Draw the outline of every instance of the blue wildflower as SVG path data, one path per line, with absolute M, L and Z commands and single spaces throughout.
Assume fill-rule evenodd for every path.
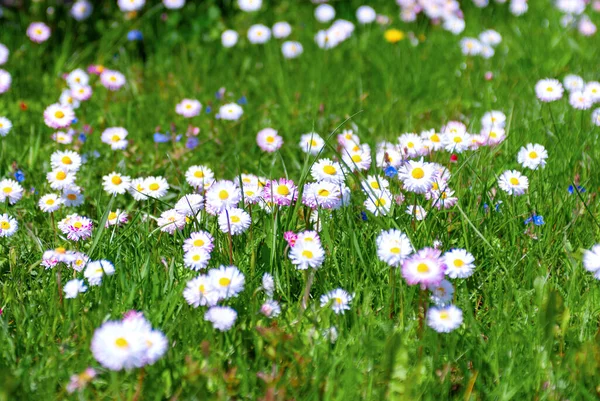
M 586 189 L 582 186 L 577 185 L 577 191 L 580 193 L 585 193 L 586 191 Z M 571 195 L 572 194 L 576 191 L 575 190 L 572 184 L 568 187 L 568 191 Z
M 15 180 L 20 183 L 24 181 L 25 180 L 25 176 L 23 172 L 21 170 L 17 170 L 16 172 L 15 170 L 14 176 Z
M 182 135 L 180 134 L 176 136 L 174 141 L 176 142 L 180 142 L 180 141 L 182 137 Z
M 78 140 L 81 142 L 85 142 L 87 140 L 87 136 L 83 133 L 80 133 L 78 137 Z
M 236 102 L 240 105 L 244 105 L 247 104 L 247 98 L 244 96 L 243 96 Z
M 398 174 L 398 170 L 394 167 L 392 166 L 388 166 L 385 170 L 385 175 L 390 178 L 395 176 Z
M 363 221 L 367 221 L 368 218 L 366 212 L 362 211 L 361 213 L 361 217 Z
M 540 226 L 545 224 L 543 216 L 534 214 L 526 219 L 525 218 L 524 224 L 527 225 L 531 223 L 532 223 L 537 226 Z
M 211 106 L 206 106 L 205 111 L 207 114 L 211 113 L 212 109 Z
M 137 30 L 132 30 L 128 32 L 127 36 L 127 40 L 130 41 L 139 41 L 143 40 L 143 35 L 141 31 Z
M 169 142 L 171 138 L 170 137 L 169 135 L 163 134 L 156 132 L 158 133 L 154 133 L 153 138 L 155 143 L 164 143 Z
M 199 141 L 198 138 L 194 137 L 189 137 L 186 142 L 186 148 L 190 149 L 194 149 L 195 148 L 199 145 Z
M 500 201 L 496 203 L 495 206 L 495 210 L 496 212 L 500 212 L 500 207 L 503 202 L 501 201 Z

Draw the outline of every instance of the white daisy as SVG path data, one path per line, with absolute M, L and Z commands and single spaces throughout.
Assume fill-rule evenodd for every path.
M 463 321 L 463 315 L 460 309 L 453 305 L 450 305 L 441 307 L 434 306 L 429 309 L 427 313 L 427 324 L 436 331 L 442 333 L 447 333 L 459 328 Z
M 130 189 L 131 185 L 131 178 L 116 172 L 113 172 L 103 177 L 103 187 L 106 192 L 111 195 L 122 194 L 126 193 Z
M 225 233 L 229 233 L 229 232 L 233 235 L 237 235 L 241 234 L 247 230 L 251 223 L 251 219 L 249 214 L 242 209 L 236 208 L 231 208 L 223 211 L 219 214 L 218 221 L 219 227 L 221 231 Z
M 470 253 L 463 249 L 454 249 L 447 252 L 442 256 L 446 269 L 445 274 L 451 278 L 465 278 L 470 277 L 473 273 L 475 268 L 474 261 L 474 257 Z
M 344 314 L 346 310 L 350 310 L 350 303 L 353 299 L 353 295 L 340 288 L 333 290 L 326 294 L 322 295 L 320 299 L 321 307 L 327 306 L 329 304 L 334 312 L 337 314 Z
M 412 244 L 406 235 L 400 231 L 395 229 L 380 232 L 376 240 L 377 248 L 377 254 L 380 260 L 393 267 L 397 267 L 401 266 L 403 261 L 413 252 Z
M 540 167 L 545 167 L 546 161 L 548 154 L 546 150 L 542 145 L 531 143 L 523 147 L 519 150 L 517 158 L 518 162 L 524 167 L 534 170 L 538 169 Z
M 515 170 L 507 170 L 499 177 L 498 182 L 499 187 L 510 195 L 514 195 L 516 196 L 524 194 L 528 188 L 528 178 L 519 172 Z

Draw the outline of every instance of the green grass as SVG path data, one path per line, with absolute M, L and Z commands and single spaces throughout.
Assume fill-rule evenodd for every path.
M 441 400 L 592 400 L 598 397 L 600 286 L 581 265 L 581 253 L 599 240 L 598 208 L 599 128 L 590 124 L 590 112 L 573 111 L 566 99 L 544 106 L 535 99 L 533 88 L 538 79 L 575 73 L 587 80 L 599 80 L 597 37 L 585 38 L 560 26 L 560 15 L 546 0 L 530 3 L 530 11 L 520 19 L 509 14 L 506 5 L 493 4 L 481 11 L 465 1 L 466 36 L 477 36 L 483 29 L 494 28 L 504 36 L 492 60 L 462 57 L 456 37 L 422 19 L 410 25 L 399 22 L 394 1 L 369 1 L 377 11 L 392 16 L 392 26 L 425 38 L 415 47 L 406 39 L 394 46 L 384 41 L 381 26 L 358 26 L 351 39 L 330 51 L 319 50 L 312 37 L 321 26 L 313 19 L 310 2 L 272 1 L 257 14 L 244 14 L 227 8 L 225 16 L 212 0 L 189 5 L 161 21 L 162 6 L 148 5 L 139 17 L 126 21 L 111 1 L 97 7 L 89 22 L 75 23 L 60 6 L 51 17 L 45 14 L 46 3 L 34 4 L 28 11 L 5 10 L 0 39 L 12 52 L 5 69 L 13 75 L 12 90 L 0 96 L 0 113 L 13 121 L 14 129 L 1 143 L 0 178 L 11 177 L 15 165 L 25 173 L 24 188 L 34 187 L 39 194 L 27 193 L 16 206 L 0 205 L 20 222 L 18 234 L 0 242 L 0 400 L 106 399 L 175 400 L 235 399 L 244 400 Z M 304 221 L 292 207 L 271 215 L 253 210 L 253 234 L 233 238 L 234 262 L 246 274 L 246 291 L 227 303 L 239 312 L 235 327 L 227 333 L 216 332 L 203 318 L 205 308 L 192 309 L 181 296 L 187 281 L 197 275 L 183 266 L 181 244 L 193 227 L 211 231 L 217 240 L 210 267 L 229 263 L 227 237 L 219 231 L 215 219 L 205 216 L 176 236 L 161 235 L 153 221 L 142 218 L 145 213 L 158 214 L 190 190 L 183 173 L 192 164 L 208 164 L 219 179 L 231 179 L 245 172 L 272 177 L 287 176 L 299 183 L 310 163 L 297 146 L 300 134 L 314 130 L 328 137 L 337 127 L 354 128 L 364 143 L 393 140 L 402 133 L 440 127 L 455 118 L 478 130 L 480 117 L 490 109 L 504 110 L 509 120 L 508 139 L 500 146 L 461 154 L 457 164 L 449 165 L 459 205 L 447 211 L 430 210 L 427 218 L 416 225 L 400 206 L 390 216 L 361 218 L 363 196 L 352 178 L 347 183 L 354 189 L 352 205 L 323 217 L 324 265 L 316 274 L 308 310 L 299 313 L 304 278 L 287 259 L 283 231 L 304 229 Z M 88 123 L 94 131 L 85 144 L 75 147 L 81 154 L 97 150 L 102 156 L 84 165 L 76 178 L 85 191 L 86 203 L 76 211 L 95 220 L 94 237 L 78 246 L 93 258 L 114 261 L 117 273 L 78 297 L 59 305 L 56 270 L 46 270 L 39 264 L 43 251 L 62 245 L 74 250 L 76 245 L 62 238 L 55 240 L 50 218 L 36 207 L 39 196 L 50 191 L 45 179 L 51 153 L 58 148 L 42 118 L 44 108 L 57 100 L 64 85 L 60 74 L 95 62 L 125 73 L 129 85 L 114 94 L 95 84 L 93 98 L 77 110 L 77 129 Z M 396 227 L 406 232 L 417 250 L 440 239 L 444 250 L 461 246 L 476 256 L 476 274 L 465 280 L 455 280 L 455 303 L 464 311 L 464 325 L 449 335 L 418 327 L 419 290 L 396 278 L 394 318 L 390 318 L 389 267 L 376 258 L 375 238 L 381 230 Z M 107 372 L 94 360 L 89 347 L 94 330 L 106 320 L 119 318 L 129 309 L 139 310 L 169 338 L 170 349 L 155 365 L 129 372 Z M 218 36 L 227 27 L 243 33 L 253 22 L 271 24 L 279 20 L 289 20 L 305 51 L 298 60 L 284 60 L 277 39 L 262 46 L 250 46 L 243 37 L 234 49 L 222 49 Z M 131 176 L 164 175 L 172 187 L 165 202 L 135 203 L 129 195 L 111 199 L 102 189 L 101 178 L 115 169 Z M 530 190 L 526 196 L 511 199 L 495 188 L 498 174 L 517 167 L 516 152 L 529 142 L 544 144 L 550 155 L 545 170 L 529 172 Z M 196 98 L 214 110 L 191 120 L 200 130 L 201 145 L 192 151 L 179 144 L 154 144 L 152 135 L 158 125 L 163 133 L 172 124 L 183 134 L 189 123 L 174 113 L 175 104 L 184 97 Z M 271 322 L 258 313 L 265 295 L 255 292 L 265 271 L 274 274 L 283 315 Z M 351 310 L 341 317 L 319 306 L 318 296 L 339 286 L 355 294 Z M 226 100 L 248 99 L 242 120 L 233 123 L 213 119 L 220 103 L 213 95 L 221 86 L 227 89 Z M 278 129 L 286 142 L 278 154 L 262 154 L 255 143 L 256 131 L 268 126 Z M 112 152 L 98 138 L 104 127 L 125 126 L 132 142 L 125 152 Z M 67 395 L 65 388 L 70 376 L 90 366 L 101 374 L 80 394 Z M 37 46 L 23 35 L 29 21 L 46 20 L 54 30 L 49 42 Z M 100 229 L 104 213 L 117 207 L 128 210 L 133 220 L 121 229 Z M 337 16 L 354 21 L 353 13 L 360 1 L 336 2 Z M 534 212 L 544 216 L 546 224 L 526 231 L 522 221 Z M 143 43 L 126 42 L 126 32 L 138 28 L 145 34 Z M 566 188 L 577 179 L 588 191 L 570 196 Z M 335 325 L 339 335 L 334 345 L 320 334 Z M 483 203 L 493 204 L 502 199 L 501 211 L 484 213 Z M 449 153 L 441 152 L 431 159 L 448 166 Z M 333 135 L 324 156 L 335 157 Z M 62 267 L 62 284 L 75 273 Z M 484 72 L 494 73 L 494 80 L 485 81 Z M 57 221 L 71 211 L 57 211 Z M 417 202 L 429 207 L 421 195 Z

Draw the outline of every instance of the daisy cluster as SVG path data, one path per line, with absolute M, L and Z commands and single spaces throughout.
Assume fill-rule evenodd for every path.
M 577 29 L 583 36 L 592 36 L 597 32 L 597 28 L 588 15 L 585 14 L 586 8 L 590 2 L 583 0 L 555 0 L 554 3 L 557 9 L 563 13 L 563 16 L 560 21 L 562 26 L 568 28 Z M 596 7 L 596 11 L 600 10 L 600 6 L 597 2 L 593 2 L 593 7 Z
M 600 82 L 596 81 L 585 82 L 583 78 L 577 75 L 571 74 L 567 74 L 564 78 L 562 83 L 556 79 L 549 78 L 540 80 L 535 84 L 535 92 L 537 97 L 541 102 L 548 103 L 562 99 L 566 88 L 570 106 L 577 110 L 589 110 L 596 104 L 600 103 Z M 600 108 L 596 108 L 592 113 L 591 119 L 593 125 L 600 126 Z
M 478 38 L 471 38 L 467 37 L 462 39 L 460 43 L 462 54 L 469 56 L 480 56 L 486 59 L 491 58 L 495 53 L 494 48 L 501 43 L 502 39 L 501 35 L 496 31 L 492 29 L 488 29 L 481 33 Z

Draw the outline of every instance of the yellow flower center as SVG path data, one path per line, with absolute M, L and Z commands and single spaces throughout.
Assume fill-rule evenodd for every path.
M 155 191 L 159 189 L 159 184 L 157 183 L 153 183 L 149 185 L 149 189 L 153 191 Z
M 414 144 L 413 142 L 409 142 L 407 145 L 408 148 L 414 148 Z
M 465 265 L 464 261 L 459 259 L 455 259 L 453 263 L 455 267 L 461 267 Z
M 416 179 L 422 179 L 425 175 L 425 173 L 423 169 L 419 167 L 417 167 L 413 169 L 411 173 L 411 176 Z
M 55 252 L 61 254 L 67 253 L 66 252 L 66 248 L 62 247 L 59 247 L 55 249 Z
M 219 285 L 224 286 L 224 287 L 230 285 L 231 281 L 229 278 L 223 277 L 219 279 Z
M 455 136 L 453 139 L 454 142 L 456 143 L 460 143 L 462 142 L 462 138 L 458 136 Z
M 385 206 L 387 202 L 386 201 L 384 198 L 380 198 L 375 201 L 375 206 L 378 207 Z
M 78 229 L 82 227 L 82 223 L 78 221 L 74 223 L 73 226 Z
M 199 261 L 201 258 L 201 256 L 197 254 L 196 254 L 191 258 L 195 261 Z
M 355 154 L 351 157 L 353 161 L 353 162 L 357 163 L 362 161 L 362 159 L 360 155 L 359 154 Z
M 51 199 L 46 200 L 46 204 L 49 205 L 53 205 L 55 203 L 54 199 L 50 198 Z
M 400 248 L 398 247 L 394 247 L 390 249 L 390 252 L 394 254 L 399 254 L 400 252 Z
M 232 216 L 231 218 L 231 222 L 235 223 L 239 223 L 241 221 L 240 217 L 236 216 Z
M 449 317 L 450 317 L 448 312 L 444 311 L 442 311 L 441 313 L 440 311 L 439 317 L 440 319 L 445 320 L 449 319 Z
M 548 88 L 547 86 L 547 92 L 553 92 L 553 88 L 549 86 Z
M 312 252 L 308 250 L 304 250 L 302 253 L 302 257 L 303 256 L 308 259 L 312 259 L 313 258 L 313 254 Z
M 514 185 L 515 186 L 519 184 L 519 180 L 515 177 L 511 177 L 513 178 L 510 178 L 510 184 Z
M 273 143 L 275 140 L 273 136 L 268 136 L 266 139 L 267 143 Z
M 116 212 L 110 212 L 108 216 L 108 220 L 113 220 L 117 218 L 117 216 Z
M 440 141 L 439 135 L 437 134 L 433 134 L 430 138 L 431 141 L 434 142 L 439 143 Z
M 121 337 L 120 337 L 115 340 L 115 345 L 120 348 L 125 348 L 129 346 L 129 344 L 128 342 L 125 338 Z
M 3 221 L 0 225 L 3 230 L 6 230 L 10 228 L 10 223 L 6 221 Z
M 336 169 L 332 166 L 330 165 L 328 165 L 323 168 L 323 172 L 329 175 L 333 175 L 336 174 Z
M 71 165 L 73 163 L 71 158 L 68 156 L 63 156 L 61 160 L 63 164 Z
M 198 289 L 200 293 L 204 294 L 205 292 L 205 288 L 204 284 L 201 284 Z
M 325 197 L 329 196 L 330 192 L 329 191 L 325 189 L 322 189 L 318 191 L 318 195 L 324 197 Z
M 12 188 L 10 187 L 4 187 L 3 190 L 4 193 L 9 194 L 12 192 Z
M 532 150 L 529 154 L 529 157 L 532 159 L 536 159 L 538 156 L 537 152 L 533 151 Z
M 77 199 L 77 195 L 75 194 L 71 194 L 73 193 L 67 195 L 67 199 L 71 200 L 72 201 L 76 200 Z
M 225 200 L 229 198 L 229 195 L 227 191 L 225 190 L 221 190 L 219 193 L 219 197 L 221 200 Z
M 371 184 L 370 184 L 373 189 L 380 189 L 379 183 L 376 181 L 372 181 Z
M 417 267 L 417 271 L 420 273 L 426 273 L 430 270 L 428 265 L 424 263 L 420 263 Z
M 56 179 L 60 180 L 64 180 L 66 177 L 67 176 L 65 172 L 61 171 L 59 171 L 56 175 Z
M 120 176 L 119 176 L 116 175 L 111 178 L 111 182 L 115 185 L 120 185 L 122 182 L 122 180 Z
M 339 305 L 343 303 L 342 299 L 339 297 L 335 297 L 337 298 L 334 298 L 335 303 Z
M 55 117 L 61 119 L 62 117 L 63 119 L 65 115 L 64 112 L 63 112 L 59 110 L 55 112 Z
M 111 139 L 113 141 L 111 142 L 116 142 L 120 141 L 121 137 L 120 139 L 120 136 L 116 135 L 113 135 Z
M 311 141 L 311 146 L 314 147 L 318 146 L 318 144 L 313 138 Z
M 194 172 L 194 177 L 199 178 L 204 178 L 204 174 L 203 171 L 199 170 L 198 170 Z
M 277 193 L 280 195 L 284 196 L 289 195 L 290 192 L 288 187 L 285 185 L 279 185 L 277 189 Z

